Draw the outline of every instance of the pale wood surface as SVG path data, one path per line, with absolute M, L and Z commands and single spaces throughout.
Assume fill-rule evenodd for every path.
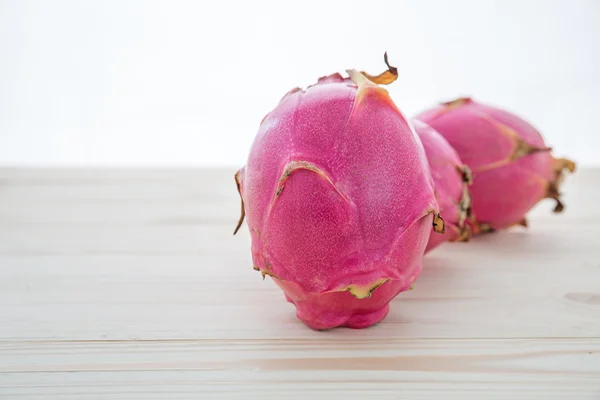
M 288 399 L 382 398 L 481 399 L 600 399 L 600 187 L 600 170 L 582 170 L 569 177 L 564 189 L 567 208 L 563 215 L 551 214 L 552 201 L 544 201 L 531 213 L 529 230 L 519 228 L 468 243 L 447 245 L 428 255 L 415 289 L 393 300 L 391 313 L 383 323 L 369 329 L 314 332 L 301 324 L 275 284 L 252 270 L 246 225 L 238 236 L 232 235 L 240 208 L 233 178 L 234 170 L 203 171 L 183 170 L 36 170 L 0 169 L 0 399 Z

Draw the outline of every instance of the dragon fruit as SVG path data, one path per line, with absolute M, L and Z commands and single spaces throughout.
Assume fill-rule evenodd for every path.
M 325 76 L 304 90 L 297 88 L 287 93 L 261 123 L 250 150 L 246 165 L 237 171 L 235 178 L 241 200 L 241 215 L 235 234 L 245 219 L 251 236 L 251 254 L 255 269 L 264 276 L 270 276 L 283 291 L 287 300 L 295 305 L 297 318 L 312 329 L 323 330 L 337 327 L 364 328 L 374 325 L 386 317 L 390 301 L 400 293 L 409 289 L 420 273 L 422 256 L 432 231 L 444 233 L 444 225 L 434 194 L 433 182 L 422 145 L 412 127 L 381 85 L 395 80 L 397 72 L 388 63 L 388 70 L 376 77 L 354 70 L 347 70 L 349 77 L 336 74 Z
M 473 175 L 473 182 L 470 188 L 472 199 L 473 218 L 472 222 L 475 233 L 483 233 L 507 228 L 517 225 L 527 226 L 526 214 L 543 199 L 549 198 L 555 200 L 554 212 L 561 212 L 564 208 L 559 190 L 566 170 L 573 172 L 576 166 L 570 159 L 553 157 L 551 148 L 547 147 L 541 134 L 529 123 L 520 117 L 502 109 L 481 103 L 469 98 L 458 98 L 423 111 L 414 117 L 426 123 L 440 133 L 454 148 L 464 163 L 468 165 Z
M 420 120 L 412 120 L 411 122 L 423 145 L 425 150 L 434 182 L 436 196 L 440 209 L 440 213 L 444 216 L 446 232 L 444 235 L 431 235 L 425 251 L 427 253 L 447 241 L 468 241 L 471 235 L 471 226 L 467 222 L 472 219 L 471 208 L 471 196 L 468 188 L 471 183 L 471 175 L 470 170 L 462 161 L 450 144 L 435 130 Z

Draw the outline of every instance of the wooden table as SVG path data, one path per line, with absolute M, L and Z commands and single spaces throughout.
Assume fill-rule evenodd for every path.
M 233 237 L 240 203 L 233 179 L 234 170 L 45 170 L 1 169 L 0 174 L 0 399 L 312 399 L 393 399 L 404 398 L 461 399 L 600 399 L 600 188 L 600 170 L 582 170 L 567 178 L 565 214 L 552 215 L 552 201 L 543 201 L 530 216 L 530 229 L 518 228 L 465 244 L 449 244 L 429 254 L 414 290 L 397 297 L 385 322 L 365 330 L 338 329 L 315 333 L 302 324 L 275 284 L 252 269 L 246 225 Z

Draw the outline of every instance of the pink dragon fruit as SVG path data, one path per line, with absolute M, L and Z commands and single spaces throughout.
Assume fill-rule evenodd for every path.
M 561 212 L 564 206 L 560 199 L 559 187 L 563 179 L 565 170 L 575 171 L 575 163 L 565 158 L 558 159 L 553 157 L 542 136 L 532 125 L 510 112 L 475 101 L 471 98 L 459 98 L 431 108 L 418 114 L 415 118 L 425 122 L 441 134 L 454 148 L 464 163 L 468 165 L 473 175 L 473 182 L 470 189 L 472 195 L 473 221 L 475 233 L 481 233 L 508 228 L 517 224 L 527 226 L 525 215 L 542 199 L 548 198 L 556 200 L 555 212 Z
M 316 83 L 304 90 L 297 88 L 289 91 L 261 123 L 245 166 L 238 170 L 235 177 L 242 204 L 242 213 L 235 234 L 246 217 L 251 237 L 251 252 L 255 270 L 271 277 L 283 291 L 287 300 L 295 305 L 297 318 L 316 331 L 335 327 L 366 328 L 384 319 L 389 309 L 389 302 L 401 292 L 406 291 L 420 274 L 422 257 L 431 231 L 444 233 L 444 222 L 440 215 L 424 150 L 413 129 L 380 84 L 393 81 L 397 73 L 388 65 L 388 71 L 375 77 L 348 69 L 349 79 L 336 74 L 320 78 Z
M 446 241 L 468 241 L 471 235 L 471 228 L 467 221 L 472 219 L 471 208 L 471 196 L 468 188 L 471 183 L 471 174 L 469 169 L 462 161 L 450 144 L 435 130 L 420 120 L 412 120 L 411 122 L 423 145 L 435 185 L 435 191 L 441 214 L 444 216 L 446 232 L 444 235 L 431 235 L 425 251 L 429 252 Z

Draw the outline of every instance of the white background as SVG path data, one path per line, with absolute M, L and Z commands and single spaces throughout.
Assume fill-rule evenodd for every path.
M 569 156 L 583 165 L 597 164 L 600 145 L 600 1 L 590 0 L 507 0 L 317 1 L 108 1 L 56 0 L 48 1 L 0 0 L 0 165 L 242 165 L 261 119 L 291 87 L 308 85 L 322 75 L 355 67 L 377 74 L 384 67 L 382 57 L 386 49 L 401 78 L 389 89 L 400 108 L 409 115 L 436 102 L 464 95 L 513 110 L 537 125 L 559 156 Z

